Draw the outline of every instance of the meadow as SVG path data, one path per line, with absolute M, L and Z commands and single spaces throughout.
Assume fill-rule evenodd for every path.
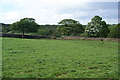
M 117 78 L 118 66 L 118 43 L 116 42 L 109 42 L 105 41 L 103 42 L 99 41 L 77 40 L 60 40 L 40 39 L 30 39 L 10 38 L 2 38 L 2 74 L 3 78 Z

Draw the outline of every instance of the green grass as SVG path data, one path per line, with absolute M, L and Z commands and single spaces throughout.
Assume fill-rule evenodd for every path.
M 0 37 L 0 80 L 2 77 L 2 39 Z
M 101 43 L 101 41 L 97 41 L 77 40 L 52 40 L 32 39 L 28 39 L 8 38 L 3 38 L 2 40 L 3 44 L 2 48 L 3 50 L 2 55 L 3 65 L 2 73 L 3 71 L 3 77 L 6 78 L 117 78 L 118 64 L 117 66 L 118 56 L 118 43 L 116 42 L 107 42 Z

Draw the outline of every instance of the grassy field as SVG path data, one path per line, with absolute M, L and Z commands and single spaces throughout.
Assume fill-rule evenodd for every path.
M 117 66 L 118 56 L 118 43 L 116 42 L 106 42 L 102 43 L 101 41 L 97 41 L 77 40 L 52 40 L 32 39 L 28 39 L 8 38 L 3 38 L 2 40 L 3 44 L 2 48 L 3 50 L 2 55 L 3 65 L 2 73 L 3 71 L 3 77 L 6 78 L 117 78 L 118 64 Z

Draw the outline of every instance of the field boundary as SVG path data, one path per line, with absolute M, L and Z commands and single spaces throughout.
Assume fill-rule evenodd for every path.
M 48 39 L 62 40 L 96 40 L 103 41 L 107 41 L 120 42 L 120 37 L 119 39 L 117 38 L 99 38 L 91 37 L 87 37 L 73 36 L 62 36 L 62 38 L 58 39 L 57 38 L 56 36 L 48 36 L 44 35 L 46 36 L 38 35 L 24 35 L 24 38 L 33 39 L 42 39 L 40 38 Z M 9 37 L 18 38 L 22 38 L 22 35 L 20 34 L 12 34 L 4 33 L 0 33 L 0 35 L 3 35 L 1 36 L 0 37 Z
M 74 36 L 63 36 L 63 39 L 74 40 L 81 40 L 79 39 L 84 40 L 93 40 L 106 41 L 113 41 L 118 42 L 119 41 L 120 43 L 120 39 L 116 38 L 100 38 L 90 37 L 86 37 Z
M 0 33 L 1 36 L 2 34 L 2 37 L 7 37 L 18 38 L 22 38 L 22 35 L 20 34 L 12 34 L 4 33 Z M 45 36 L 33 35 L 24 35 L 24 38 L 33 39 L 48 38 L 49 38 L 49 36 Z

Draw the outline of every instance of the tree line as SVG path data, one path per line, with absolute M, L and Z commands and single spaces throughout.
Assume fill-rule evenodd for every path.
M 58 21 L 58 25 L 40 25 L 36 23 L 34 18 L 26 18 L 20 19 L 20 21 L 15 22 L 10 25 L 10 27 L 3 27 L 2 30 L 3 33 L 7 32 L 8 33 L 21 33 L 23 38 L 24 36 L 24 34 L 28 33 L 34 35 L 44 35 L 55 36 L 59 37 L 64 36 L 74 36 L 91 37 L 97 37 L 104 38 L 108 37 L 115 38 L 120 38 L 120 28 L 119 24 L 114 25 L 110 25 L 106 23 L 106 22 L 102 20 L 102 17 L 98 16 L 94 16 L 91 20 L 87 25 L 83 25 L 78 21 L 71 19 L 64 19 L 59 22 Z

